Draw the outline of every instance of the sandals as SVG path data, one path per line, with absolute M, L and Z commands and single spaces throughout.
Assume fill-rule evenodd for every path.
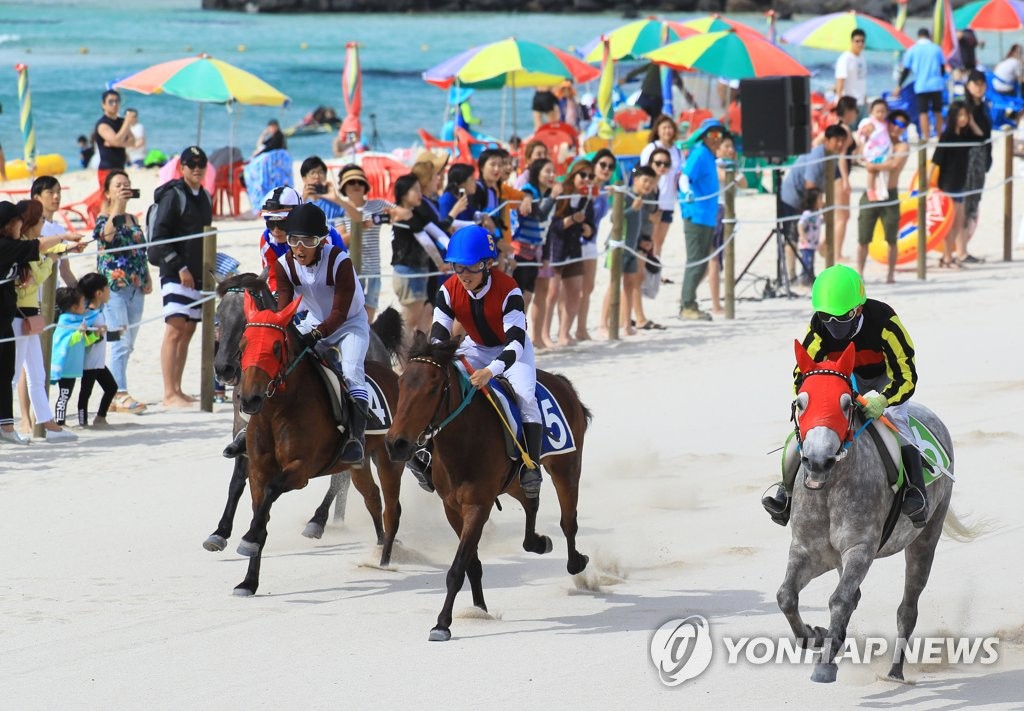
M 141 414 L 147 410 L 146 404 L 138 402 L 127 393 L 125 393 L 116 397 L 110 408 L 113 411 L 134 414 Z
M 653 321 L 649 320 L 642 326 L 638 328 L 642 330 L 667 330 L 666 327 Z

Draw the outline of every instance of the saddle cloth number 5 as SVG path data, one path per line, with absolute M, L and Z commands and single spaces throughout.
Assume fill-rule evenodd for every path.
M 536 389 L 536 395 L 543 422 L 545 433 L 543 444 L 543 455 L 549 455 L 563 454 L 576 450 L 575 442 L 566 417 L 559 404 L 547 388 L 538 383 Z

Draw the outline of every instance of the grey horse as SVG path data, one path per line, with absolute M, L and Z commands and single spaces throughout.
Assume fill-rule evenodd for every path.
M 222 294 L 216 311 L 219 328 L 219 344 L 214 365 L 218 378 L 226 384 L 235 384 L 240 376 L 239 346 L 246 321 L 243 308 L 244 296 L 242 290 L 223 290 L 229 282 L 218 280 Z M 248 458 L 241 456 L 235 458 L 225 508 L 216 529 L 203 543 L 204 549 L 215 552 L 224 550 L 233 528 L 233 520 L 248 479 Z M 390 308 L 382 312 L 372 327 L 366 360 L 390 364 L 398 354 L 402 336 L 401 316 Z M 327 494 L 302 532 L 305 537 L 319 539 L 323 534 L 331 504 L 336 501 L 335 520 L 344 519 L 347 494 L 352 478 L 350 469 L 331 475 Z M 357 484 L 373 519 L 379 543 L 383 540 L 382 506 L 379 491 L 370 476 L 361 477 Z M 239 400 L 236 390 L 232 398 L 234 417 L 232 434 L 236 435 L 245 425 L 239 414 Z M 265 278 L 266 271 L 258 277 Z M 269 293 L 263 298 L 271 298 Z
M 853 364 L 852 351 L 837 362 L 814 364 L 809 357 L 801 365 L 802 383 L 793 408 L 800 442 L 800 466 L 793 489 L 792 538 L 785 577 L 776 598 L 799 643 L 822 650 L 811 677 L 813 682 L 834 682 L 838 673 L 835 657 L 845 640 L 848 624 L 861 596 L 860 586 L 875 559 L 905 551 L 906 573 L 903 598 L 897 610 L 898 640 L 909 640 L 918 618 L 918 602 L 928 580 L 936 547 L 945 523 L 954 532 L 967 531 L 949 507 L 952 491 L 953 448 L 949 432 L 940 419 L 927 408 L 911 402 L 910 415 L 929 429 L 948 454 L 950 476 L 940 476 L 927 488 L 930 507 L 927 523 L 918 530 L 901 514 L 888 539 L 881 545 L 886 521 L 896 496 L 887 479 L 885 463 L 871 436 L 856 436 L 846 449 L 843 442 L 863 424 L 849 379 Z M 835 568 L 840 573 L 839 583 L 829 600 L 830 620 L 828 629 L 808 626 L 799 612 L 799 593 L 811 580 Z M 904 649 L 899 642 L 888 677 L 903 682 Z M 835 423 L 838 419 L 845 428 L 839 432 L 821 423 Z

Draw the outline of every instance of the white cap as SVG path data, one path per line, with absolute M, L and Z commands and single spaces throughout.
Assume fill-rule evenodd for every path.
M 261 214 L 263 218 L 275 218 L 282 219 L 286 218 L 293 207 L 300 205 L 303 201 L 301 197 L 296 190 L 288 186 L 279 186 L 268 193 L 264 199 Z

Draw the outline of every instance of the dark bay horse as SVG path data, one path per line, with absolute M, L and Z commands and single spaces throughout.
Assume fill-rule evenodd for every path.
M 778 603 L 800 643 L 822 649 L 811 678 L 815 682 L 834 682 L 837 675 L 836 655 L 845 641 L 848 624 L 861 596 L 860 586 L 875 559 L 904 551 L 906 566 L 904 595 L 897 611 L 898 639 L 904 641 L 912 635 L 917 622 L 919 598 L 927 583 L 936 547 L 944 525 L 966 539 L 972 535 L 949 508 L 953 482 L 951 477 L 941 476 L 928 487 L 929 517 L 924 527 L 917 530 L 903 514 L 882 546 L 883 530 L 896 495 L 890 486 L 881 454 L 869 434 L 853 437 L 864 421 L 856 406 L 850 377 L 855 363 L 852 344 L 836 362 L 815 363 L 797 340 L 796 349 L 797 361 L 802 378 L 794 408 L 801 462 L 793 489 L 791 522 L 792 539 L 785 579 L 777 594 Z M 841 580 L 829 600 L 830 622 L 828 629 L 808 626 L 799 613 L 799 593 L 811 580 L 837 568 Z M 940 419 L 925 407 L 912 403 L 909 414 L 927 427 L 948 454 L 950 475 L 953 468 L 953 449 L 949 432 Z M 888 677 L 903 681 L 904 649 L 899 644 Z
M 301 300 L 295 301 L 279 313 L 271 309 L 259 310 L 251 293 L 245 292 L 246 327 L 240 345 L 242 353 L 240 382 L 237 388 L 241 411 L 251 416 L 245 433 L 249 461 L 248 476 L 254 513 L 251 525 L 238 547 L 238 554 L 251 557 L 246 579 L 234 589 L 237 596 L 254 595 L 258 587 L 261 556 L 266 540 L 270 509 L 278 497 L 287 491 L 303 488 L 311 478 L 339 472 L 348 467 L 338 461 L 345 439 L 336 426 L 330 396 L 318 370 L 321 366 L 298 343 L 299 334 L 291 322 Z M 381 565 L 388 565 L 401 514 L 399 499 L 401 476 L 404 465 L 388 458 L 383 436 L 367 437 L 366 457 L 375 459 L 384 494 L 384 534 L 382 544 Z M 388 398 L 397 398 L 397 378 L 388 367 L 381 365 L 380 382 Z
M 511 477 L 506 493 L 520 501 L 526 513 L 526 530 L 523 546 L 526 551 L 542 554 L 552 550 L 551 539 L 535 532 L 539 499 L 525 497 L 506 451 L 502 423 L 482 394 L 472 394 L 463 411 L 448 421 L 462 404 L 460 377 L 452 362 L 459 339 L 431 345 L 425 335 L 417 331 L 405 370 L 399 380 L 399 399 L 394 421 L 385 438 L 393 459 L 406 461 L 431 433 L 433 441 L 433 481 L 448 520 L 460 542 L 447 576 L 447 595 L 435 627 L 430 631 L 430 641 L 448 641 L 451 637 L 450 627 L 455 598 L 468 575 L 475 606 L 485 611 L 478 546 L 483 529 L 494 503 Z M 542 463 L 555 487 L 561 511 L 560 523 L 568 545 L 567 571 L 572 575 L 584 570 L 589 559 L 576 549 L 578 486 L 581 473 L 583 438 L 592 415 L 581 402 L 571 383 L 564 377 L 538 370 L 537 377 L 562 405 L 577 446 L 576 451 L 545 458 Z
M 249 273 L 228 278 L 218 284 L 217 318 L 220 335 L 214 366 L 218 379 L 228 385 L 236 386 L 241 375 L 240 358 L 240 345 L 245 325 L 244 295 L 248 290 L 259 309 L 275 309 L 276 305 L 274 298 L 262 276 Z M 369 467 L 369 461 L 373 460 L 383 481 L 391 482 L 400 475 L 402 469 L 388 458 L 380 436 L 371 436 L 367 441 L 370 455 L 362 465 L 331 475 L 331 482 L 325 497 L 304 529 L 303 536 L 320 539 L 325 528 L 331 503 L 347 492 L 349 475 L 363 499 L 374 525 L 378 545 L 385 545 L 384 511 L 380 493 Z M 367 354 L 367 371 L 384 390 L 392 411 L 397 401 L 397 377 L 386 365 L 397 355 L 402 339 L 401 316 L 393 308 L 383 310 L 371 327 L 370 344 Z M 215 531 L 204 541 L 203 546 L 208 551 L 224 551 L 233 529 L 233 520 L 248 479 L 248 457 L 235 457 L 224 511 Z M 239 415 L 238 389 L 233 388 L 234 423 L 232 434 L 237 434 L 246 424 Z M 335 519 L 344 517 L 343 498 L 339 503 Z M 385 566 L 390 560 L 381 560 Z

